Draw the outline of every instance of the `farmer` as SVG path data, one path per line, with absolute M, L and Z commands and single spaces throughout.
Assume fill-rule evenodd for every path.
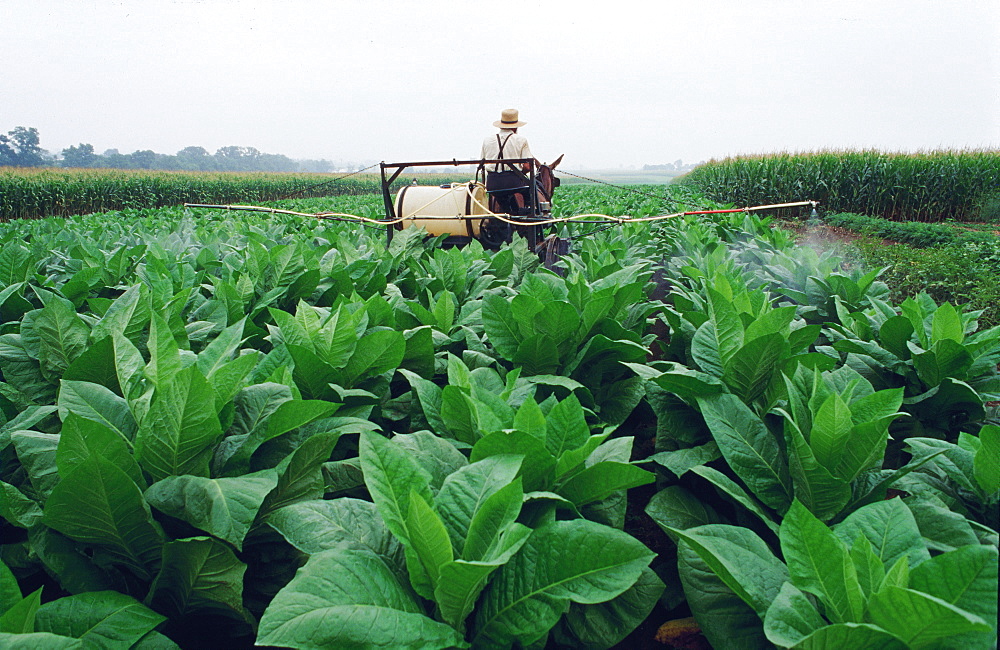
M 500 131 L 484 140 L 481 151 L 481 158 L 486 160 L 503 159 L 534 159 L 525 137 L 517 133 L 519 127 L 524 126 L 527 122 L 519 121 L 518 109 L 503 109 L 500 120 L 493 123 Z M 529 162 L 486 165 L 486 188 L 498 202 L 500 209 L 511 214 L 517 214 L 518 205 L 516 201 L 516 194 L 525 198 L 521 203 L 526 203 L 526 188 L 530 184 L 524 174 L 530 170 Z

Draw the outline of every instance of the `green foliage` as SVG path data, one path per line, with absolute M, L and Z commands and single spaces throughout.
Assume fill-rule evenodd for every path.
M 795 200 L 816 200 L 827 210 L 833 212 L 852 212 L 898 220 L 939 221 L 950 219 L 973 220 L 978 212 L 977 204 L 983 194 L 994 189 L 1000 182 L 1000 165 L 997 151 L 936 151 L 913 154 L 897 154 L 874 151 L 838 151 L 792 154 L 787 153 L 731 158 L 702 165 L 685 176 L 681 182 L 697 187 L 711 199 L 747 206 L 772 204 Z
M 990 647 L 995 630 L 996 599 L 984 595 L 996 589 L 997 548 L 973 544 L 931 558 L 925 547 L 916 521 L 901 501 L 893 500 L 865 506 L 839 525 L 829 528 L 810 514 L 806 507 L 795 500 L 780 526 L 781 561 L 757 535 L 748 529 L 720 524 L 706 524 L 683 529 L 667 527 L 683 546 L 692 550 L 729 591 L 750 607 L 769 642 L 781 647 L 809 648 L 831 643 L 854 647 L 870 646 L 908 648 L 935 647 L 946 638 L 952 644 L 959 635 L 968 647 Z M 681 565 L 684 573 L 694 571 L 693 565 Z
M 948 302 L 967 305 L 970 310 L 983 310 L 982 323 L 987 326 L 1000 325 L 1000 273 L 997 269 L 1000 261 L 1000 249 L 996 243 L 952 245 L 939 248 L 916 248 L 906 245 L 886 246 L 870 240 L 861 240 L 856 243 L 863 263 L 887 268 L 880 278 L 890 287 L 892 300 L 897 303 L 921 293 L 927 293 L 937 302 Z
M 957 228 L 952 225 L 936 223 L 910 222 L 897 222 L 875 217 L 849 213 L 824 214 L 824 221 L 831 225 L 857 231 L 869 236 L 907 244 L 919 248 L 954 245 L 976 244 L 997 247 L 1000 243 L 996 235 L 992 233 Z
M 378 174 L 367 173 L 340 180 L 340 175 L 293 173 L 245 173 L 224 165 L 217 171 L 206 172 L 182 171 L 153 171 L 142 165 L 134 169 L 66 169 L 50 168 L 28 169 L 12 168 L 0 169 L 0 221 L 58 216 L 63 217 L 87 213 L 175 206 L 186 203 L 231 204 L 258 204 L 291 196 L 310 197 L 368 194 L 381 191 Z M 456 180 L 455 176 L 427 175 L 425 182 L 435 184 Z M 3 163 L 0 148 L 0 167 L 7 164 L 36 168 L 42 164 L 39 157 L 36 162 Z
M 552 274 L 520 239 L 494 253 L 477 244 L 444 250 L 418 230 L 402 231 L 387 248 L 383 233 L 348 224 L 244 214 L 165 209 L 4 223 L 0 242 L 0 644 L 99 645 L 130 647 L 190 645 L 189 629 L 231 641 L 297 647 L 368 645 L 448 647 L 613 647 L 650 615 L 660 620 L 690 609 L 715 647 L 932 644 L 950 634 L 978 648 L 994 641 L 995 602 L 998 429 L 985 422 L 987 404 L 997 396 L 998 333 L 979 327 L 981 315 L 925 296 L 893 305 L 877 270 L 845 268 L 836 257 L 802 250 L 767 221 L 741 213 L 628 226 L 582 239 Z M 655 211 L 700 199 L 684 189 L 608 207 L 589 187 L 572 198 L 580 211 Z M 379 196 L 296 200 L 299 209 L 378 213 Z M 668 538 L 640 525 L 643 507 Z

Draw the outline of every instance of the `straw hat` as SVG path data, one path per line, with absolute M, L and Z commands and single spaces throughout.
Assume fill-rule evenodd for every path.
M 516 128 L 526 125 L 526 122 L 519 121 L 518 109 L 504 109 L 502 112 L 501 120 L 493 122 L 493 126 L 500 128 Z

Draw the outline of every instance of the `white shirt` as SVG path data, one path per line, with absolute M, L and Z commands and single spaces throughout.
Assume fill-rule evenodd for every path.
M 481 159 L 513 159 L 524 158 L 529 159 L 534 158 L 525 137 L 519 134 L 515 133 L 513 129 L 500 129 L 499 136 L 499 144 L 496 134 L 486 138 L 483 143 L 481 153 Z M 488 166 L 488 171 L 510 171 L 510 167 L 495 165 Z M 500 143 L 503 144 L 503 156 L 500 155 Z M 514 166 L 519 168 L 519 164 Z

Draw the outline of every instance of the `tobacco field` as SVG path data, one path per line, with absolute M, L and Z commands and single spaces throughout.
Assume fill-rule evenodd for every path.
M 0 223 L 0 646 L 7 648 L 512 648 L 709 647 L 720 648 L 995 648 L 1000 500 L 1000 328 L 980 328 L 976 312 L 922 295 L 894 304 L 878 270 L 848 265 L 837 251 L 815 251 L 761 217 L 736 213 L 603 228 L 582 224 L 566 228 L 574 246 L 557 273 L 544 269 L 522 239 L 493 252 L 477 244 L 447 249 L 409 229 L 387 244 L 384 230 L 290 216 L 163 207 Z M 690 187 L 655 188 L 642 195 L 575 185 L 556 195 L 557 215 L 596 212 L 642 216 L 717 205 Z M 285 200 L 283 208 L 381 216 L 380 195 Z

